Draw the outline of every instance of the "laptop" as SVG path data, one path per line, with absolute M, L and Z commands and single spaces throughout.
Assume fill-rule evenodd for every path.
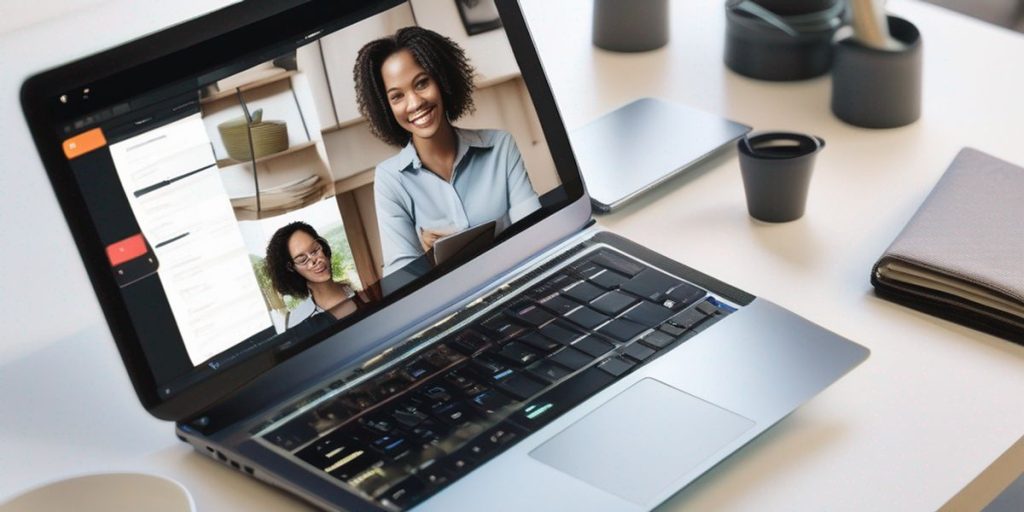
M 520 6 L 514 0 L 497 1 L 498 20 L 467 2 L 315 2 L 248 1 L 34 76 L 22 87 L 22 105 L 38 149 L 138 398 L 149 414 L 174 423 L 178 438 L 226 467 L 293 494 L 318 508 L 342 510 L 647 510 L 669 498 L 862 362 L 869 351 L 780 307 L 594 225 L 586 190 Z M 445 221 L 461 230 L 508 213 L 513 223 L 491 242 L 436 264 L 407 233 Z M 457 159 L 447 180 L 416 156 L 437 132 L 454 136 Z M 474 106 L 440 116 L 434 107 L 467 102 L 454 92 L 460 78 L 437 59 L 473 65 Z M 388 63 L 354 74 L 361 48 L 390 36 L 400 50 L 382 53 Z M 389 122 L 397 121 L 410 143 L 403 146 L 381 136 Z M 378 98 L 380 81 L 387 85 L 384 103 L 361 108 L 358 98 Z M 427 106 L 403 110 L 393 105 L 414 99 Z M 439 197 L 449 210 L 427 208 Z

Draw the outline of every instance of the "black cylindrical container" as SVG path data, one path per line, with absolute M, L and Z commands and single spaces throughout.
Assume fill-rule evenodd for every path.
M 900 48 L 891 50 L 866 47 L 852 38 L 843 39 L 836 44 L 832 77 L 831 110 L 838 118 L 853 125 L 869 128 L 889 128 L 907 125 L 919 119 L 921 112 L 922 78 L 922 46 L 920 32 L 911 22 L 889 15 L 888 20 L 890 35 L 904 45 Z
M 740 165 L 749 214 L 756 219 L 768 222 L 788 222 L 802 217 L 805 211 L 807 195 L 817 153 L 825 146 L 825 141 L 819 137 L 796 133 L 771 132 L 748 135 L 740 139 L 737 144 Z
M 593 10 L 592 40 L 594 45 L 607 50 L 622 52 L 639 52 L 651 50 L 664 46 L 669 41 L 669 9 L 668 0 L 594 0 Z
M 776 81 L 788 81 L 812 78 L 827 73 L 832 64 L 832 39 L 841 22 L 843 6 L 835 0 L 828 0 L 823 10 L 810 13 L 801 13 L 795 16 L 784 16 L 777 12 L 780 18 L 796 29 L 796 34 L 789 33 L 742 9 L 726 4 L 726 23 L 725 64 L 735 72 L 752 78 Z

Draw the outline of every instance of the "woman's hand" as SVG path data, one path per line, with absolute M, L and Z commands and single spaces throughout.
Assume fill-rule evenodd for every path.
M 425 253 L 430 250 L 438 239 L 456 232 L 454 229 L 446 229 L 442 230 L 421 228 L 419 235 L 419 239 L 424 252 Z

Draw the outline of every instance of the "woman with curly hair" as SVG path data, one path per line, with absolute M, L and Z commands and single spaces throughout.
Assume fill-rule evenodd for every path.
M 373 134 L 388 144 L 402 148 L 399 153 L 376 166 L 374 192 L 386 276 L 428 251 L 440 237 L 494 220 L 516 221 L 539 207 L 539 202 L 527 175 L 521 155 L 511 135 L 502 130 L 472 130 L 455 127 L 451 123 L 474 111 L 472 95 L 474 70 L 461 47 L 446 37 L 421 27 L 402 28 L 392 36 L 369 42 L 359 52 L 353 71 L 359 110 L 368 121 Z
M 277 230 L 268 242 L 265 264 L 273 286 L 281 294 L 307 300 L 291 311 L 286 322 L 286 328 L 290 328 L 307 319 L 329 323 L 335 319 L 340 319 L 352 313 L 368 301 L 346 281 L 339 282 L 333 280 L 330 248 L 326 240 L 320 236 L 312 226 L 303 222 L 293 222 Z M 327 312 L 331 315 L 320 315 Z

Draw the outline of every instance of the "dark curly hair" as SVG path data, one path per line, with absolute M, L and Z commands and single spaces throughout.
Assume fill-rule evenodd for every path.
M 292 235 L 299 231 L 305 232 L 315 239 L 322 246 L 325 257 L 330 263 L 331 259 L 331 249 L 327 241 L 319 235 L 313 227 L 304 222 L 298 221 L 286 225 L 277 230 L 269 240 L 266 251 L 265 268 L 273 286 L 279 293 L 302 299 L 308 297 L 310 292 L 307 286 L 307 281 L 295 270 L 288 247 L 288 243 Z
M 392 36 L 372 41 L 363 46 L 359 51 L 353 73 L 359 111 L 369 122 L 371 132 L 386 143 L 401 147 L 409 142 L 412 135 L 399 125 L 390 108 L 381 72 L 382 65 L 387 58 L 403 49 L 408 50 L 416 61 L 437 83 L 441 91 L 446 116 L 451 122 L 475 110 L 472 98 L 474 70 L 461 47 L 449 38 L 430 30 L 418 27 L 407 27 L 399 30 Z

